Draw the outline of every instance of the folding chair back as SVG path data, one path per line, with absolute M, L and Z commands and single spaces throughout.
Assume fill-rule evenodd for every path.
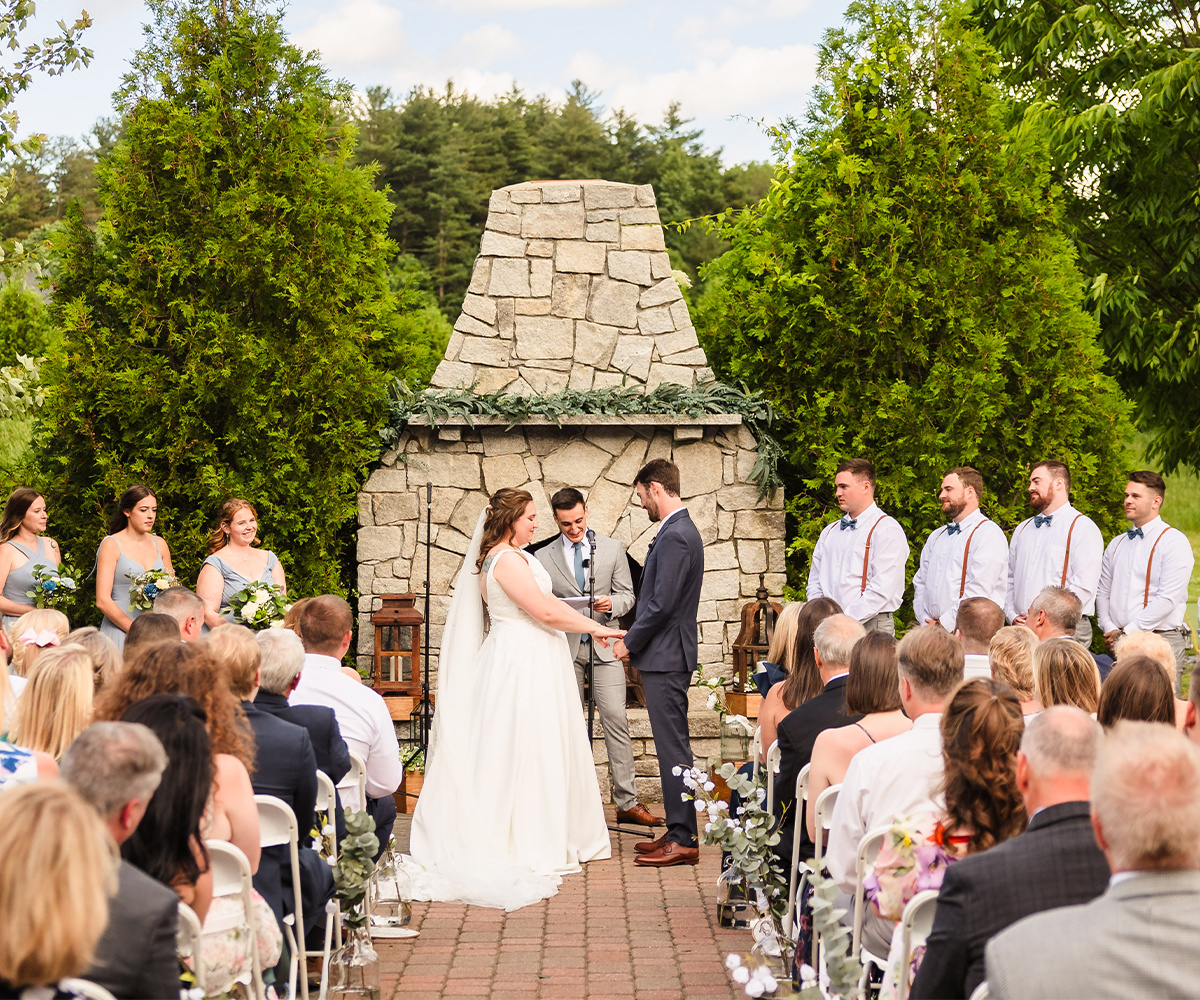
M 752 779 L 757 780 L 762 746 L 762 738 L 761 727 L 756 727 L 753 737 L 751 747 L 752 775 Z
M 337 794 L 334 783 L 327 774 L 319 770 L 316 774 L 317 778 L 317 795 L 315 809 L 318 814 L 324 814 L 327 818 L 328 824 L 332 827 L 336 825 Z M 336 834 L 329 838 L 328 845 L 324 833 L 319 836 L 319 852 L 323 858 L 337 860 L 338 850 Z
M 913 897 L 906 906 L 901 919 L 902 931 L 902 945 L 900 973 L 897 983 L 897 993 L 899 1000 L 907 1000 L 909 988 L 908 975 L 913 951 L 927 940 L 932 928 L 938 896 L 938 890 L 925 890 Z
M 88 980 L 76 978 L 68 978 L 60 981 L 60 988 L 65 992 L 81 997 L 85 1000 L 115 1000 L 114 996 L 105 988 Z
M 987 981 L 983 980 L 972 993 L 969 1000 L 989 1000 L 990 993 Z
M 185 903 L 180 901 L 178 905 L 178 916 L 176 940 L 177 954 L 181 960 L 191 960 L 182 962 L 192 969 L 196 977 L 199 988 L 207 993 L 206 985 L 204 979 L 201 949 L 202 927 L 196 913 Z
M 827 843 L 827 834 L 830 828 L 832 817 L 841 786 L 841 783 L 827 787 L 819 796 L 816 803 L 816 826 L 814 843 L 815 847 L 814 857 L 819 867 L 822 863 L 825 847 Z
M 765 807 L 767 812 L 773 812 L 774 798 L 774 786 L 775 776 L 779 771 L 781 759 L 781 752 L 778 740 L 774 740 L 768 750 L 766 757 L 767 778 Z
M 860 950 L 862 929 L 865 912 L 865 893 L 864 882 L 866 874 L 873 869 L 875 861 L 890 830 L 890 826 L 877 828 L 867 833 L 860 841 L 857 854 L 856 885 L 854 900 L 854 917 L 851 955 L 858 955 Z
M 206 847 L 209 853 L 213 883 L 213 898 L 228 897 L 240 899 L 242 916 L 249 935 L 252 972 L 252 988 L 254 996 L 262 1000 L 266 997 L 256 939 L 252 894 L 252 878 L 248 860 L 243 852 L 233 844 L 224 841 L 206 840 Z
M 337 783 L 337 788 L 340 794 L 342 803 L 347 812 L 364 810 L 366 806 L 366 771 L 364 759 L 354 752 L 350 750 L 351 767 L 342 780 Z
M 797 908 L 798 893 L 802 893 L 807 877 L 807 866 L 800 857 L 800 845 L 803 832 L 801 822 L 808 796 L 810 765 L 806 764 L 799 773 L 796 780 L 794 813 L 795 819 L 791 853 L 792 861 L 789 876 L 789 894 L 787 908 L 785 912 L 785 933 L 789 940 L 795 941 L 796 922 L 792 919 Z
M 308 1000 L 308 988 L 307 975 L 299 976 L 299 965 L 306 957 L 304 946 L 302 896 L 298 849 L 298 827 L 294 812 L 282 799 L 267 795 L 255 795 L 260 831 L 260 846 L 264 848 L 279 846 L 287 846 L 289 853 L 293 892 L 293 908 L 292 925 L 288 925 L 289 918 L 285 918 L 285 931 L 292 956 L 289 975 L 289 997 L 295 997 L 296 978 L 300 979 L 301 997 Z M 294 935 L 292 926 L 296 928 Z

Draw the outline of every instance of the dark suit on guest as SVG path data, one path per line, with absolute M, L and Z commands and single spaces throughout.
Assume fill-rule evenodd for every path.
M 646 558 L 634 623 L 624 638 L 633 666 L 641 672 L 645 698 L 660 770 L 668 840 L 689 847 L 697 845 L 696 812 L 691 802 L 682 801 L 683 779 L 671 772 L 676 765 L 688 770 L 694 765 L 688 730 L 688 691 L 698 658 L 697 614 L 704 573 L 703 539 L 684 508 L 665 518 Z
M 780 826 L 781 840 L 775 851 L 786 864 L 790 864 L 795 823 L 800 822 L 802 831 L 800 847 L 802 860 L 811 857 L 815 848 L 807 833 L 803 806 L 798 815 L 795 797 L 795 784 L 800 771 L 809 764 L 816 739 L 825 730 L 850 725 L 862 718 L 861 714 L 847 714 L 844 694 L 848 675 L 832 678 L 815 697 L 800 705 L 781 720 L 777 728 L 777 738 L 780 750 L 780 770 L 774 781 L 775 815 L 782 818 Z
M 317 786 L 315 753 L 307 730 L 261 710 L 254 702 L 244 701 L 242 705 L 255 736 L 256 744 L 255 765 L 251 780 L 254 793 L 279 797 L 292 808 L 297 820 L 301 878 L 301 892 L 306 931 L 312 927 L 333 890 L 332 876 L 328 866 L 310 847 L 314 823 Z M 292 877 L 288 848 L 281 846 L 263 848 L 258 871 L 252 882 L 282 924 L 282 917 L 293 911 Z
M 1036 813 L 1025 832 L 986 851 L 960 860 L 947 868 L 927 949 L 910 994 L 915 998 L 967 998 L 985 977 L 985 949 L 990 939 L 1019 920 L 1037 912 L 1088 902 L 1104 893 L 1110 875 L 1108 864 L 1096 843 L 1089 816 L 1089 802 L 1071 802 L 1050 806 Z
M 109 900 L 109 921 L 97 947 L 93 964 L 83 977 L 105 988 L 119 1000 L 177 1000 L 180 992 L 180 968 L 176 953 L 176 938 L 179 895 L 122 859 L 119 866 L 117 894 Z

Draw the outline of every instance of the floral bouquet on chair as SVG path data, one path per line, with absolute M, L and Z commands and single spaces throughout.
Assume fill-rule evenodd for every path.
M 286 614 L 291 605 L 283 588 L 274 584 L 259 583 L 244 588 L 231 596 L 228 606 L 222 609 L 225 613 L 232 612 L 235 623 L 244 625 L 254 630 L 259 630 L 270 627 L 281 627 Z
M 52 567 L 48 568 L 45 564 L 35 564 L 31 574 L 34 581 L 33 589 L 26 592 L 35 608 L 50 608 L 65 611 L 73 607 L 78 593 L 78 582 L 80 575 L 77 569 L 65 561 L 56 568 Z
M 164 569 L 152 569 L 145 572 L 131 576 L 129 608 L 133 610 L 150 611 L 157 596 L 162 591 L 179 585 L 178 579 L 170 572 Z

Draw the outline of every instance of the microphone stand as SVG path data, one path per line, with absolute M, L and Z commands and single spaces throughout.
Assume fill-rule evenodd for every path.
M 431 570 L 431 520 L 432 482 L 426 482 L 426 537 L 425 541 L 426 563 L 426 576 L 424 584 L 424 636 L 422 696 L 416 713 L 420 721 L 420 746 L 423 752 L 428 750 L 429 736 L 433 707 L 430 695 L 429 668 L 430 644 L 430 592 Z
M 595 694 L 594 687 L 595 641 L 594 636 L 589 636 L 588 689 L 588 735 L 590 744 L 594 742 Z M 588 616 L 594 621 L 595 581 L 594 563 L 596 548 L 596 538 L 594 530 L 588 529 L 587 534 L 590 549 L 589 558 L 587 562 L 589 599 Z

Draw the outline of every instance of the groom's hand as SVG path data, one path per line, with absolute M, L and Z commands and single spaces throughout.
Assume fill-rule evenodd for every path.
M 595 610 L 606 613 L 611 611 L 612 607 L 612 601 L 610 596 L 601 596 L 595 598 L 593 606 Z
M 617 640 L 613 647 L 613 653 L 617 660 L 624 660 L 630 657 L 629 652 L 623 640 Z

